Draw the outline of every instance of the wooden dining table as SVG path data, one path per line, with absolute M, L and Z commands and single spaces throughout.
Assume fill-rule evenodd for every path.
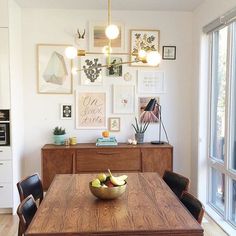
M 135 235 L 188 236 L 203 236 L 203 230 L 200 224 L 195 220 L 157 173 L 145 172 L 147 173 L 125 173 L 128 175 L 127 186 L 125 193 L 117 199 L 111 200 L 101 200 L 92 195 L 89 188 L 89 182 L 97 175 L 91 174 L 78 174 L 56 175 L 44 199 L 38 209 L 26 232 L 26 236 L 90 235 L 125 235 Z

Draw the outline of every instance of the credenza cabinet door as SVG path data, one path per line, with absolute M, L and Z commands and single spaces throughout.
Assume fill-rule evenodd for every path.
M 143 172 L 157 172 L 162 177 L 166 169 L 167 170 L 173 171 L 172 162 L 173 164 L 172 155 L 173 149 L 171 148 L 158 148 L 154 149 L 146 148 L 147 149 L 143 148 L 141 149 L 142 161 L 142 168 Z
M 141 171 L 141 158 L 139 149 L 133 149 L 111 148 L 107 149 L 100 148 L 96 149 L 87 150 L 85 149 L 77 150 L 75 164 L 76 162 L 75 173 L 86 172 L 107 172 L 108 167 L 112 171 Z
M 8 27 L 8 0 L 0 0 L 0 27 Z
M 71 174 L 73 173 L 74 159 L 74 151 L 72 150 L 61 149 L 57 149 L 55 150 L 42 150 L 42 164 L 43 184 L 44 190 L 47 190 L 56 174 Z
M 8 35 L 8 28 L 0 28 L 0 109 L 10 109 L 10 87 L 9 68 L 9 62 Z

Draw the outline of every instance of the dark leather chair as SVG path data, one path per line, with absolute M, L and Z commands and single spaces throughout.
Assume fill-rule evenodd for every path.
M 187 192 L 183 192 L 183 193 L 180 200 L 183 204 L 193 216 L 198 222 L 200 225 L 201 223 L 203 218 L 204 212 L 205 211 L 202 203 L 195 197 L 194 196 Z
M 168 171 L 166 170 L 163 176 L 163 179 L 166 183 L 171 189 L 179 199 L 184 191 L 188 191 L 189 186 L 190 182 L 191 181 L 187 178 L 181 175 L 171 171 Z
M 30 195 L 24 199 L 20 204 L 18 207 L 17 212 L 19 219 L 19 225 L 18 236 L 20 236 L 24 235 L 37 210 L 37 206 L 35 201 L 32 195 Z
M 39 204 L 42 202 L 43 198 L 43 190 L 42 183 L 40 179 L 38 174 L 34 174 L 30 176 L 29 176 L 22 180 L 17 183 L 17 187 L 19 192 L 20 197 L 20 201 L 22 201 L 27 197 L 30 195 L 31 195 L 34 197 L 35 201 L 39 200 Z

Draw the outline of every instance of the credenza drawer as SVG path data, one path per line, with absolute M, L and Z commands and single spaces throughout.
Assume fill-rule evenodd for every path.
M 0 146 L 0 160 L 4 160 L 11 159 L 11 147 L 6 147 Z
M 8 208 L 12 207 L 12 183 L 0 183 L 0 208 Z
M 0 182 L 12 182 L 12 161 L 1 161 L 0 159 Z
M 94 172 L 105 171 L 109 168 L 113 171 L 140 171 L 141 169 L 141 160 L 140 151 L 136 149 L 114 149 L 110 148 L 106 149 L 101 148 L 94 150 L 78 150 L 76 154 L 76 167 L 75 169 L 76 173 L 81 172 L 90 172 L 90 171 Z

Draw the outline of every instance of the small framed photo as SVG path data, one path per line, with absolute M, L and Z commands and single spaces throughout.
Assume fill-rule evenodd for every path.
M 119 132 L 120 130 L 120 118 L 118 117 L 110 117 L 108 120 L 109 127 L 109 131 L 114 132 Z
M 72 105 L 70 104 L 61 104 L 61 119 L 72 119 Z
M 111 56 L 110 59 L 110 67 L 106 68 L 106 76 L 109 77 L 122 77 L 123 73 L 123 67 L 122 63 L 123 61 L 122 57 L 118 56 Z M 107 63 L 108 65 L 108 60 Z
M 163 46 L 162 51 L 162 59 L 165 60 L 176 60 L 176 46 Z

